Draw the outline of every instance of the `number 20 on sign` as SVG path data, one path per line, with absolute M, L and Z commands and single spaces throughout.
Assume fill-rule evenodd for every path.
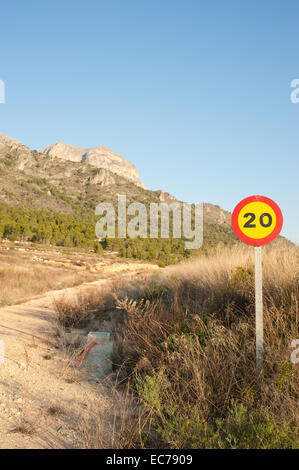
M 280 234 L 283 223 L 283 215 L 278 205 L 271 199 L 264 196 L 250 196 L 239 202 L 235 208 L 232 215 L 232 226 L 235 233 L 239 239 L 246 243 L 255 247 L 255 305 L 256 327 L 256 368 L 258 377 L 262 371 L 263 363 L 263 308 L 262 285 L 262 260 L 261 247 L 271 242 Z

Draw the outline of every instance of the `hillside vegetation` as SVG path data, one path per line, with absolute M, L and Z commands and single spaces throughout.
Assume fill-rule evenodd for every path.
M 223 211 L 220 207 L 209 204 L 204 204 L 205 236 L 202 250 L 188 251 L 184 249 L 184 240 L 178 239 L 163 240 L 159 239 L 133 240 L 128 239 L 102 240 L 100 244 L 95 235 L 95 207 L 102 202 L 110 202 L 117 208 L 118 194 L 126 195 L 128 205 L 133 202 L 142 202 L 148 208 L 150 203 L 171 202 L 177 201 L 172 196 L 162 191 L 151 191 L 138 186 L 118 174 L 85 163 L 62 160 L 49 155 L 30 150 L 18 143 L 2 136 L 3 145 L 0 150 L 0 238 L 69 247 L 82 247 L 100 253 L 104 250 L 117 251 L 119 256 L 157 262 L 162 266 L 172 264 L 198 254 L 207 252 L 210 248 L 220 243 L 227 245 L 235 243 L 236 239 L 230 226 L 230 217 L 228 212 Z
M 124 414 L 120 416 L 112 433 L 114 448 L 181 448 L 250 449 L 299 448 L 299 366 L 291 361 L 292 341 L 299 338 L 298 308 L 299 302 L 299 247 L 279 248 L 263 248 L 264 305 L 264 366 L 261 375 L 257 378 L 255 367 L 255 314 L 253 248 L 239 246 L 228 249 L 222 249 L 193 261 L 143 276 L 124 284 L 120 279 L 103 292 L 96 291 L 84 298 L 69 303 L 64 299 L 56 308 L 60 331 L 67 326 L 82 327 L 82 320 L 87 319 L 86 331 L 97 321 L 99 330 L 109 328 L 115 337 L 114 368 L 117 378 L 116 392 L 120 393 L 125 384 L 128 400 Z M 91 415 L 86 414 L 82 427 L 82 446 L 92 448 L 111 448 L 112 442 L 103 427 L 101 410 L 94 407 Z
M 204 203 L 204 244 L 200 250 L 184 250 L 184 239 L 118 239 L 97 241 L 95 234 L 95 209 L 98 204 L 104 202 L 112 203 L 117 208 L 118 195 L 126 195 L 127 205 L 133 202 L 142 202 L 148 208 L 151 203 L 182 203 L 163 191 L 151 191 L 137 185 L 120 175 L 87 163 L 64 160 L 49 154 L 32 151 L 14 140 L 0 134 L 0 238 L 69 247 L 82 247 L 100 253 L 104 250 L 116 251 L 123 257 L 145 260 L 157 263 L 161 266 L 173 264 L 191 257 L 207 253 L 216 245 L 229 246 L 238 241 L 232 230 L 229 213 L 218 206 L 208 203 Z
M 0 238 L 11 240 L 28 241 L 35 243 L 69 247 L 82 247 L 100 254 L 104 251 L 116 251 L 123 257 L 157 262 L 162 266 L 175 263 L 181 260 L 206 252 L 212 247 L 219 243 L 226 244 L 231 244 L 235 242 L 230 230 L 225 226 L 206 224 L 204 244 L 200 250 L 185 250 L 183 239 L 106 239 L 100 242 L 96 239 L 95 231 L 96 219 L 92 213 L 81 212 L 65 214 L 38 209 L 33 209 L 18 207 L 13 207 L 0 203 Z
M 290 361 L 292 339 L 298 338 L 299 256 L 298 249 L 264 249 L 264 329 L 265 357 L 263 374 L 257 381 L 255 372 L 254 273 L 253 264 L 253 250 L 237 248 L 226 250 L 182 266 L 168 269 L 167 273 L 148 281 L 147 287 L 139 297 L 121 295 L 117 304 L 123 316 L 123 327 L 117 331 L 117 355 L 120 377 L 129 381 L 143 405 L 151 431 L 146 438 L 141 439 L 142 445 L 154 445 L 175 448 L 299 448 L 299 367 Z

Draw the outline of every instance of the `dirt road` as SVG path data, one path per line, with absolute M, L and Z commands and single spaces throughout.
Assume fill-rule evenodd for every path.
M 50 292 L 43 296 L 22 304 L 0 308 L 0 339 L 4 344 L 5 354 L 4 361 L 0 366 L 0 448 L 71 448 L 77 446 L 78 436 L 78 424 L 91 402 L 97 402 L 101 406 L 105 407 L 109 406 L 109 395 L 99 385 L 82 379 L 71 366 L 68 353 L 55 348 L 51 339 L 54 318 L 53 301 L 63 294 L 71 296 L 91 287 L 102 287 L 111 279 L 107 278 L 83 284 L 79 286 Z

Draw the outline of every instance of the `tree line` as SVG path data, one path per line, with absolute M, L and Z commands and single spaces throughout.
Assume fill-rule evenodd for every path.
M 176 263 L 191 256 L 205 253 L 220 242 L 226 245 L 234 242 L 231 231 L 224 227 L 209 225 L 205 226 L 204 246 L 198 250 L 185 250 L 183 239 L 163 239 L 159 238 L 155 239 L 146 238 L 126 239 L 106 239 L 101 241 L 97 240 L 95 233 L 96 217 L 91 213 L 56 213 L 36 208 L 13 207 L 5 204 L 0 204 L 0 237 L 13 241 L 17 240 L 50 245 L 68 247 L 83 247 L 101 254 L 104 250 L 117 252 L 122 257 L 131 258 L 156 262 L 162 266 Z

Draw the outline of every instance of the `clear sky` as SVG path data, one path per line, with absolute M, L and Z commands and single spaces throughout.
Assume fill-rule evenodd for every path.
M 299 0 L 81 0 L 0 0 L 1 29 L 0 78 L 6 85 L 6 104 L 0 104 L 0 133 L 17 138 L 32 149 L 39 149 L 54 142 L 61 141 L 84 147 L 106 145 L 133 162 L 140 171 L 141 178 L 150 189 L 163 189 L 188 202 L 211 202 L 231 211 L 239 200 L 253 194 L 262 194 L 274 199 L 282 208 L 286 220 L 282 234 L 299 243 L 298 201 L 299 197 L 299 106 L 290 101 L 290 82 L 299 77 Z

